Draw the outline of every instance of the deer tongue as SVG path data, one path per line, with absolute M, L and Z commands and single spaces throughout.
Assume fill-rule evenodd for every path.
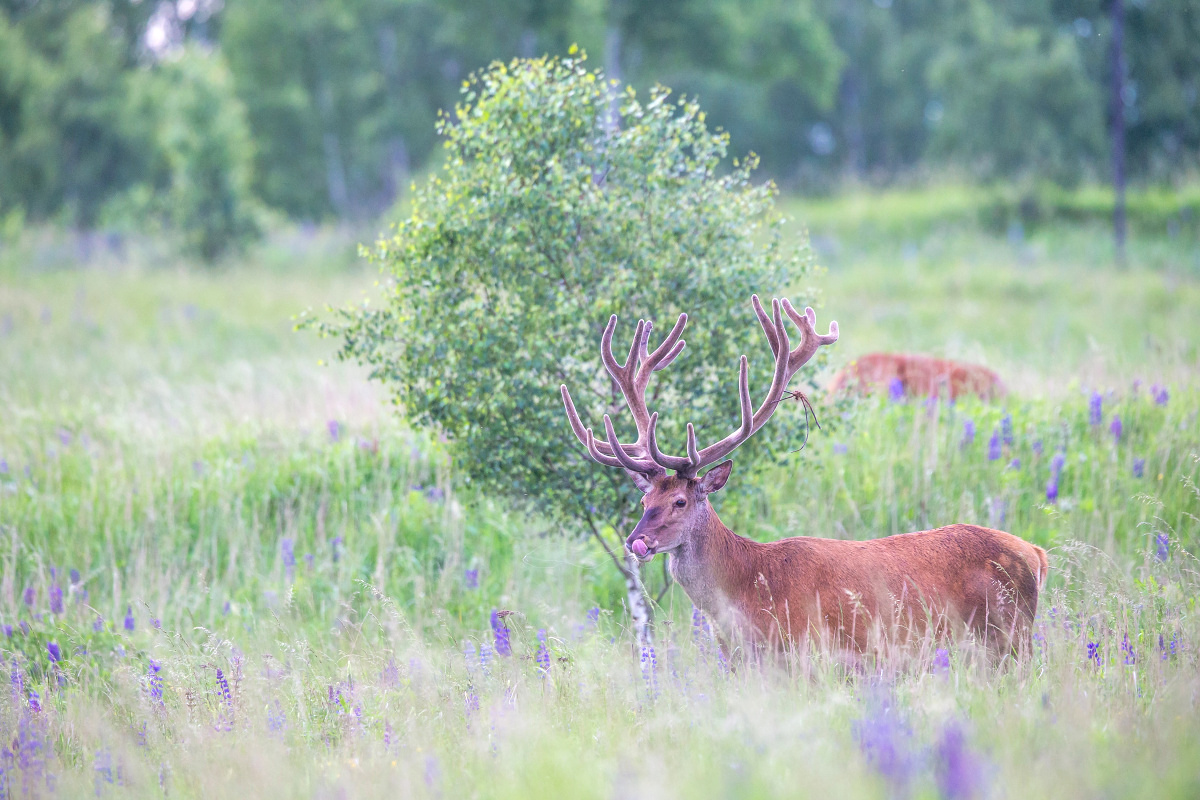
M 644 540 L 639 539 L 634 541 L 631 547 L 632 552 L 639 558 L 644 558 L 649 552 Z

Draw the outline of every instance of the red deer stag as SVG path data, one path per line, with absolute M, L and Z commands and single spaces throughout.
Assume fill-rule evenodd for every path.
M 970 631 L 996 655 L 1028 648 L 1030 625 L 1049 568 L 1044 550 L 1008 533 L 963 523 L 863 542 L 800 536 L 763 544 L 734 533 L 721 522 L 707 498 L 727 482 L 733 463 L 725 458 L 763 426 L 784 397 L 790 379 L 822 347 L 838 340 L 838 326 L 831 321 L 828 335 L 817 334 L 813 309 L 798 313 L 788 300 L 773 301 L 769 317 L 755 295 L 752 303 L 776 362 L 770 387 L 758 410 L 752 410 L 746 356 L 741 356 L 738 386 L 741 418 L 739 427 L 721 440 L 700 450 L 692 423 L 686 427 L 686 456 L 664 454 L 656 438 L 657 413 L 647 410 L 646 392 L 652 373 L 669 365 L 685 347 L 681 337 L 688 315 L 683 314 L 657 350 L 647 349 L 652 324 L 639 320 L 626 364 L 618 364 L 611 348 L 617 317 L 611 317 L 601 340 L 601 357 L 633 416 L 638 435 L 632 444 L 619 443 L 610 416 L 604 415 L 605 440 L 583 425 L 565 385 L 560 390 L 571 427 L 593 460 L 605 466 L 623 468 L 643 494 L 643 515 L 624 545 L 641 563 L 667 553 L 670 572 L 695 605 L 715 621 L 726 648 L 734 640 L 780 649 L 812 635 L 863 653 L 880 634 L 900 641 L 929 632 L 938 637 Z M 798 327 L 802 339 L 792 351 L 781 311 Z
M 944 394 L 953 400 L 964 394 L 973 394 L 984 400 L 991 400 L 1002 396 L 1007 392 L 997 373 L 980 365 L 935 358 L 926 355 L 898 353 L 872 353 L 857 358 L 836 374 L 828 386 L 830 393 L 852 389 L 864 394 L 897 381 L 907 396 L 930 396 Z

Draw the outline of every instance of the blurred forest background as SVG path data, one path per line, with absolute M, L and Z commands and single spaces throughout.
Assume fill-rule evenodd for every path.
M 563 53 L 575 42 L 608 73 L 643 90 L 658 82 L 700 99 L 712 123 L 730 131 L 732 153 L 757 152 L 765 173 L 788 192 L 822 195 L 847 184 L 874 186 L 947 180 L 1008 187 L 1018 210 L 1030 195 L 1063 197 L 1080 186 L 1108 185 L 1123 172 L 1133 184 L 1178 190 L 1200 163 L 1200 9 L 1195 0 L 1013 0 L 797 0 L 786 4 L 745 0 L 507 0 L 325 0 L 321 2 L 228 0 L 0 0 L 0 242 L 34 223 L 119 236 L 167 232 L 198 258 L 214 260 L 281 223 L 372 222 L 392 208 L 417 173 L 437 163 L 436 114 L 454 105 L 464 78 L 495 59 Z M 1193 223 L 1196 209 L 1170 209 L 1175 225 Z M 1112 215 L 1110 195 L 1084 209 L 1098 216 Z

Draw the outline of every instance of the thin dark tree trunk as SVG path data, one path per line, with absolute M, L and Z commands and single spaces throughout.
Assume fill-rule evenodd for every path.
M 1111 8 L 1112 38 L 1112 82 L 1111 87 L 1112 105 L 1111 138 L 1114 199 L 1113 223 L 1116 257 L 1119 264 L 1124 264 L 1127 226 L 1125 196 L 1125 110 L 1124 93 L 1126 69 L 1123 47 L 1124 27 L 1124 0 L 1113 0 Z

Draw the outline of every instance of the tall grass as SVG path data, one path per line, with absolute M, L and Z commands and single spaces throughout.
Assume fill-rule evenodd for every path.
M 914 286 L 872 287 L 885 270 L 883 243 L 856 268 L 834 264 L 825 290 L 827 309 L 843 323 L 845 357 L 877 346 L 922 348 L 949 332 L 989 353 L 1006 330 L 1015 333 L 997 362 L 1030 364 L 1006 401 L 993 405 L 872 398 L 819 405 L 821 424 L 802 453 L 784 454 L 766 480 L 716 497 L 724 522 L 762 540 L 797 534 L 865 538 L 961 521 L 995 525 L 1049 548 L 1052 568 L 1027 662 L 997 666 L 977 657 L 971 642 L 927 643 L 887 659 L 852 662 L 814 646 L 770 666 L 725 657 L 679 587 L 667 588 L 657 562 L 645 573 L 652 592 L 664 589 L 654 649 L 634 651 L 615 573 L 583 536 L 460 486 L 436 438 L 406 430 L 354 368 L 318 368 L 327 346 L 289 331 L 294 310 L 355 296 L 369 277 L 297 273 L 285 281 L 262 270 L 15 273 L 0 293 L 3 424 L 0 435 L 0 639 L 11 688 L 0 694 L 0 795 L 568 797 L 1193 797 L 1200 791 L 1200 626 L 1196 621 L 1200 532 L 1200 387 L 1195 378 L 1197 285 L 1182 277 L 1159 335 L 1174 342 L 1165 356 L 1134 335 L 1137 314 L 1155 307 L 1141 272 L 1092 271 L 1090 289 L 1077 285 L 1071 264 L 1022 264 L 1007 240 L 956 241 L 954 248 L 922 250 Z M 1063 319 L 1063 364 L 1045 354 L 1045 341 L 1005 314 L 1012 297 L 994 289 L 1005 280 Z M 901 323 L 869 322 L 879 292 L 947 291 L 957 278 L 961 301 L 995 312 L 973 330 L 943 293 L 901 313 Z M 902 324 L 941 304 L 949 311 L 926 326 Z M 1125 312 L 1109 312 L 1108 299 L 1125 296 Z M 961 253 L 1002 273 L 973 269 Z

